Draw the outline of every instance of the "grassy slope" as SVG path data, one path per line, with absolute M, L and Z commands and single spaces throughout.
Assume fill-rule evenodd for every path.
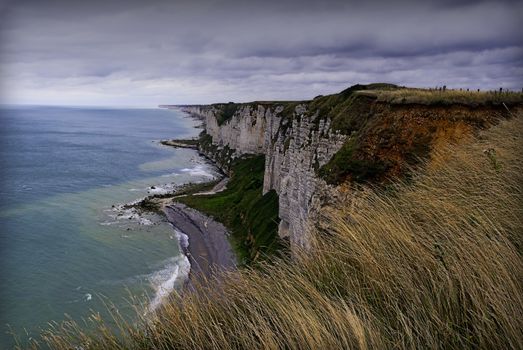
M 398 88 L 385 90 L 381 89 L 374 91 L 369 91 L 361 93 L 366 95 L 376 97 L 378 101 L 394 104 L 411 104 L 434 105 L 448 105 L 459 104 L 471 106 L 492 105 L 504 103 L 508 106 L 521 103 L 523 99 L 523 93 L 519 92 L 510 92 L 482 91 L 448 90 L 442 91 L 436 90 L 409 88 Z
M 402 88 L 388 84 L 354 85 L 338 94 L 326 96 L 315 99 L 309 103 L 309 114 L 319 113 L 320 118 L 331 118 L 333 129 L 350 136 L 340 151 L 326 164 L 318 170 L 318 175 L 331 184 L 339 184 L 347 180 L 359 182 L 377 182 L 389 177 L 394 178 L 404 174 L 405 166 L 415 165 L 419 159 L 427 158 L 432 144 L 437 141 L 453 141 L 460 138 L 465 129 L 489 127 L 497 119 L 509 117 L 511 113 L 508 108 L 523 104 L 523 93 L 515 92 L 502 93 L 452 90 L 440 91 L 424 89 Z
M 214 217 L 230 229 L 232 234 L 232 242 L 240 262 L 250 264 L 259 259 L 273 254 L 282 248 L 282 243 L 278 238 L 277 232 L 278 220 L 278 200 L 277 195 L 273 190 L 262 196 L 264 165 L 264 156 L 255 156 L 236 160 L 232 167 L 232 174 L 226 190 L 217 194 L 205 196 L 194 196 L 182 197 L 177 200 Z

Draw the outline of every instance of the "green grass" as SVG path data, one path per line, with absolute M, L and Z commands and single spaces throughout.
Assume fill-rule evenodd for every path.
M 181 187 L 174 192 L 171 196 L 175 196 L 190 195 L 198 192 L 202 192 L 211 190 L 216 184 L 220 182 L 220 178 L 212 181 L 199 183 L 190 183 L 182 185 Z
M 177 200 L 205 213 L 211 215 L 217 220 L 225 225 L 231 232 L 233 246 L 240 262 L 247 265 L 263 260 L 280 251 L 284 246 L 277 234 L 278 220 L 278 197 L 274 190 L 262 195 L 264 167 L 264 155 L 234 160 L 231 170 L 231 177 L 226 190 L 213 195 L 199 196 L 191 196 L 179 198 Z
M 332 122 L 332 128 L 336 131 L 338 131 L 349 136 L 352 132 L 360 130 L 366 123 L 371 114 L 371 106 L 376 97 L 372 95 L 368 96 L 359 93 L 363 91 L 373 91 L 377 89 L 383 89 L 383 91 L 390 91 L 399 87 L 391 84 L 376 84 L 362 85 L 358 84 L 348 88 L 337 94 L 329 95 L 316 98 L 308 103 L 308 114 L 312 116 L 317 113 L 319 117 L 316 121 L 329 118 Z
M 230 102 L 226 104 L 221 104 L 215 105 L 220 111 L 216 116 L 217 122 L 220 126 L 233 117 L 233 116 L 236 112 L 239 106 L 239 105 L 232 102 Z
M 212 137 L 203 131 L 201 131 L 199 139 L 199 148 L 202 152 L 222 169 L 226 173 L 229 171 L 232 164 L 232 157 L 235 151 L 227 145 L 223 147 L 218 147 L 212 143 Z
M 349 139 L 332 158 L 327 164 L 319 168 L 318 175 L 330 184 L 337 184 L 341 183 L 349 178 L 353 181 L 361 183 L 373 181 L 383 175 L 387 169 L 387 164 L 378 160 L 375 161 L 355 158 L 354 154 L 357 147 L 357 139 Z
M 393 104 L 411 104 L 434 105 L 448 105 L 459 104 L 473 107 L 489 105 L 498 105 L 504 103 L 509 106 L 523 103 L 523 93 L 506 91 L 501 93 L 498 91 L 477 91 L 455 90 L 447 89 L 443 91 L 432 89 L 406 88 L 399 88 L 392 90 L 384 90 L 364 91 L 358 92 L 358 94 L 376 98 L 378 102 L 383 102 Z
M 457 124 L 463 122 L 477 129 L 488 127 L 493 118 L 510 117 L 518 109 L 514 107 L 523 103 L 523 93 L 515 92 L 484 92 L 447 90 L 443 91 L 400 87 L 390 84 L 371 84 L 367 85 L 355 85 L 337 94 L 316 98 L 308 103 L 308 116 L 319 115 L 313 122 L 318 123 L 320 119 L 327 118 L 332 121 L 331 126 L 333 130 L 349 136 L 345 144 L 330 161 L 318 170 L 317 174 L 331 184 L 339 184 L 348 179 L 358 182 L 371 182 L 377 179 L 382 180 L 389 177 L 390 173 L 405 175 L 398 168 L 398 163 L 403 162 L 409 165 L 414 165 L 429 155 L 433 135 L 444 133 L 444 129 L 453 127 L 445 122 Z M 415 118 L 422 120 L 424 124 L 431 123 L 434 130 L 429 130 L 420 125 L 416 125 Z M 386 119 L 401 108 L 407 109 L 403 115 Z M 419 129 L 410 136 L 403 131 Z M 443 120 L 438 128 L 436 120 Z M 427 108 L 435 109 L 427 112 Z M 408 119 L 414 122 L 408 124 Z
M 134 208 L 144 212 L 150 212 L 155 213 L 160 215 L 164 215 L 162 208 L 161 200 L 178 196 L 187 195 L 210 190 L 221 180 L 219 179 L 211 181 L 200 183 L 188 183 L 183 185 L 178 188 L 173 192 L 164 193 L 151 195 L 146 197 L 140 201 L 134 204 L 127 204 L 123 206 L 126 208 Z

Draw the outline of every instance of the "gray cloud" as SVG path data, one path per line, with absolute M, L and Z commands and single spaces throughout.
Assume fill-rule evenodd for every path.
M 205 103 L 221 101 L 244 101 L 258 99 L 301 99 L 338 91 L 352 84 L 387 81 L 403 85 L 426 86 L 445 85 L 453 87 L 521 89 L 523 79 L 523 48 L 518 28 L 523 6 L 522 1 L 411 1 L 387 2 L 309 1 L 305 0 L 249 2 L 245 1 L 111 1 L 79 2 L 50 0 L 46 1 L 13 1 L 1 7 L 0 73 L 2 77 L 2 101 L 19 103 L 153 105 L 163 103 Z

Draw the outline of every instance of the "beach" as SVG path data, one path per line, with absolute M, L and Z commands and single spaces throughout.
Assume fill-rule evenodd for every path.
M 207 279 L 213 276 L 215 271 L 235 269 L 236 261 L 228 239 L 228 231 L 222 224 L 194 209 L 188 207 L 180 203 L 173 203 L 168 205 L 164 206 L 163 210 L 168 220 L 174 228 L 188 237 L 180 238 L 180 245 L 189 260 L 191 265 L 188 284 L 190 289 L 191 281 Z

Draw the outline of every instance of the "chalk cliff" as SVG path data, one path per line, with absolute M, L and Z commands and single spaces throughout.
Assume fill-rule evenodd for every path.
M 247 154 L 265 154 L 265 171 L 263 191 L 265 193 L 274 188 L 279 197 L 279 215 L 280 219 L 279 232 L 280 237 L 289 239 L 292 247 L 307 246 L 307 224 L 312 211 L 319 208 L 319 193 L 328 187 L 325 181 L 315 174 L 318 167 L 324 165 L 342 146 L 347 136 L 331 130 L 329 120 L 320 120 L 316 125 L 313 121 L 316 116 L 308 116 L 306 104 L 297 104 L 292 112 L 292 117 L 282 116 L 284 106 L 277 104 L 253 104 L 240 105 L 232 117 L 219 126 L 216 116 L 220 110 L 212 106 L 195 106 L 185 107 L 185 111 L 204 117 L 206 133 L 212 138 L 212 144 L 217 147 L 212 151 L 204 149 L 204 153 L 212 159 L 217 160 L 216 154 L 230 148 L 232 158 Z M 218 162 L 224 169 L 228 165 Z
M 379 92 L 397 89 L 393 85 L 375 84 L 371 85 L 356 85 L 338 94 L 318 97 L 311 101 L 295 102 L 258 102 L 238 104 L 222 104 L 191 106 L 183 106 L 184 110 L 203 119 L 206 133 L 202 138 L 200 150 L 226 171 L 232 159 L 248 154 L 265 154 L 264 193 L 273 189 L 277 192 L 279 199 L 279 236 L 289 240 L 291 248 L 307 247 L 309 243 L 308 226 L 310 219 L 316 215 L 325 201 L 343 191 L 347 186 L 337 186 L 343 183 L 374 181 L 378 182 L 403 173 L 420 158 L 427 158 L 434 147 L 449 141 L 457 140 L 479 128 L 483 128 L 511 113 L 502 105 L 491 102 L 480 104 L 457 103 L 443 106 L 436 101 L 422 103 L 402 100 L 398 102 L 384 101 Z

